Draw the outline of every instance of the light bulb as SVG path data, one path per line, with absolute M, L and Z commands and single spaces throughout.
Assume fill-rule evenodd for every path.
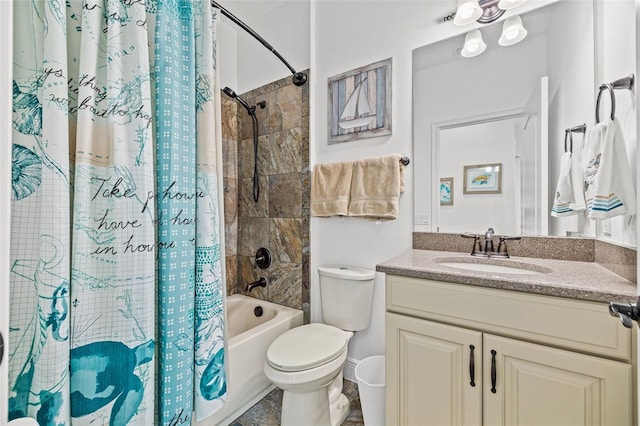
M 475 21 L 482 16 L 483 11 L 478 2 L 478 0 L 458 0 L 458 6 L 454 18 L 453 23 L 457 25 L 466 25 L 471 23 Z
M 523 4 L 527 0 L 500 0 L 498 4 L 498 8 L 505 10 L 507 10 L 515 8 Z
M 479 29 L 469 32 L 465 37 L 465 42 L 460 54 L 464 57 L 470 58 L 478 55 L 484 52 L 486 45 L 482 39 L 482 35 Z
M 466 20 L 472 16 L 474 12 L 474 9 L 472 5 L 468 3 L 464 3 L 461 7 L 458 12 L 460 15 L 460 17 Z
M 522 24 L 522 20 L 520 16 L 513 16 L 504 21 L 503 26 L 502 32 L 498 43 L 502 46 L 507 46 L 515 44 L 523 40 L 527 36 L 527 31 Z

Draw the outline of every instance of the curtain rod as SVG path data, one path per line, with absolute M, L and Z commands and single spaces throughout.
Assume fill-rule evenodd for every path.
M 232 21 L 248 33 L 262 44 L 266 48 L 282 61 L 286 67 L 290 70 L 293 75 L 292 80 L 296 86 L 303 86 L 307 80 L 307 75 L 302 72 L 297 72 L 268 42 L 242 21 L 217 2 L 213 0 L 211 0 L 211 5 L 216 8 L 220 9 L 221 13 Z

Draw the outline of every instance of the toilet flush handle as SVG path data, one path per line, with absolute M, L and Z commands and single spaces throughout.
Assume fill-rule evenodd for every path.
M 639 295 L 637 302 L 632 304 L 620 304 L 611 302 L 609 305 L 609 314 L 615 317 L 619 317 L 623 326 L 627 328 L 632 328 L 633 320 L 639 321 L 640 317 L 640 297 Z

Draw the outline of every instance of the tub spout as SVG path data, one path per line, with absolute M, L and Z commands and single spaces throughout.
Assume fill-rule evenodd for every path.
M 254 288 L 257 287 L 266 287 L 267 283 L 267 282 L 266 278 L 262 277 L 259 280 L 251 283 L 248 283 L 246 287 L 246 291 L 249 292 Z

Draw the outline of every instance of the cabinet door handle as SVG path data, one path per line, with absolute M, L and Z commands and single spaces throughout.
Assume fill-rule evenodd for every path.
M 475 370 L 474 349 L 475 349 L 474 345 L 469 345 L 470 351 L 470 361 L 469 365 L 470 379 L 470 386 L 475 387 Z
M 3 337 L 1 332 L 0 334 L 0 364 L 1 366 L 4 354 L 4 342 Z
M 491 357 L 492 355 L 491 364 L 491 391 L 492 393 L 496 393 L 496 378 L 497 374 L 496 369 L 496 356 L 497 352 L 495 350 L 491 350 Z

